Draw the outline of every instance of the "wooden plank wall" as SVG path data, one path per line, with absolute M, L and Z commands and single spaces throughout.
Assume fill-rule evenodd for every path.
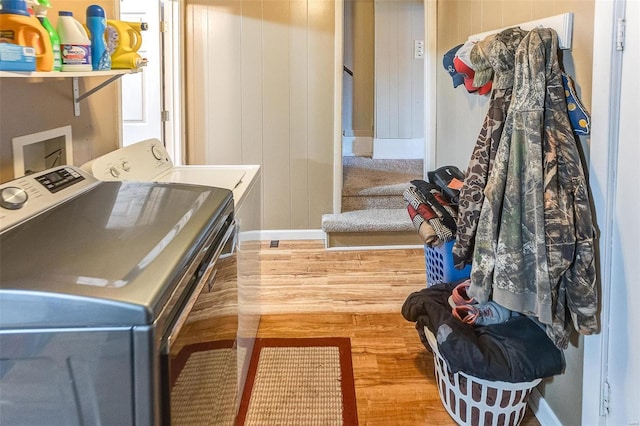
M 186 70 L 187 160 L 189 164 L 258 164 L 262 166 L 263 201 L 264 229 L 320 229 L 322 213 L 331 213 L 332 204 L 335 2 L 331 0 L 189 0 L 186 4 Z
M 424 59 L 414 59 L 414 40 L 424 40 L 424 5 L 422 0 L 409 0 L 399 1 L 375 0 L 375 137 L 379 139 L 413 139 L 422 138 L 424 133 Z
M 438 9 L 437 34 L 437 133 L 436 166 L 455 165 L 465 171 L 488 107 L 489 96 L 469 95 L 462 86 L 454 89 L 449 75 L 441 65 L 442 57 L 452 47 L 465 42 L 470 35 L 563 13 L 574 12 L 574 23 L 573 46 L 571 51 L 564 51 L 564 64 L 567 72 L 574 77 L 583 103 L 589 110 L 591 102 L 594 1 L 590 0 L 571 1 L 559 0 L 538 1 L 532 0 L 439 0 L 437 5 Z
M 344 65 L 350 68 L 353 72 L 353 76 L 344 73 L 343 97 L 346 101 L 343 105 L 343 129 L 348 132 L 345 136 L 368 136 L 373 137 L 374 119 L 374 41 L 375 37 L 374 28 L 374 0 L 349 0 L 344 2 Z

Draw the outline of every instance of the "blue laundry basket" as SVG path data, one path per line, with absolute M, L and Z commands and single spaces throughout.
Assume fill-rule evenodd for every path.
M 471 269 L 471 265 L 468 265 L 464 268 L 459 270 L 454 267 L 452 252 L 452 248 L 456 240 L 452 240 L 437 246 L 424 245 L 427 282 L 427 286 L 431 286 L 440 283 L 447 283 L 465 279 L 470 277 Z

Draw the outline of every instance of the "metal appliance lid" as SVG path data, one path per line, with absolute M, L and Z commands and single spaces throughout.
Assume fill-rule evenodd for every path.
M 46 211 L 0 234 L 0 328 L 127 326 L 152 324 L 172 287 L 181 276 L 222 214 L 233 202 L 230 190 L 192 185 L 130 182 L 102 182 L 89 190 Z

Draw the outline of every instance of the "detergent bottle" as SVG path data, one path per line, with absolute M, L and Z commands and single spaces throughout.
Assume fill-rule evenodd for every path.
M 57 33 L 57 32 L 47 17 L 47 12 L 51 5 L 48 0 L 37 0 L 33 7 L 34 9 L 35 15 L 49 35 L 53 52 L 53 71 L 61 71 L 61 66 L 60 40 Z
M 127 69 L 136 68 L 146 65 L 146 59 L 141 58 L 138 52 L 142 43 L 142 37 L 141 32 L 148 29 L 147 23 L 143 22 L 131 22 L 115 20 L 107 20 L 107 44 L 111 57 L 113 69 Z
M 73 16 L 72 12 L 66 11 L 60 11 L 58 19 L 57 28 L 61 44 L 61 51 L 62 71 L 92 71 L 91 48 L 91 43 L 83 26 Z
M 91 35 L 91 43 L 92 65 L 92 70 L 107 70 L 111 69 L 111 58 L 105 41 L 106 19 L 104 9 L 98 5 L 92 5 L 87 8 L 86 15 L 86 25 Z
M 29 14 L 25 0 L 0 0 L 0 42 L 13 43 L 21 46 L 30 47 L 35 50 L 36 62 L 36 71 L 52 71 L 54 63 L 54 56 L 51 41 L 49 36 L 44 28 L 37 19 Z

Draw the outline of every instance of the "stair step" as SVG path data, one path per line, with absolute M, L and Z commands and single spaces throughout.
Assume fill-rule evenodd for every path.
M 376 246 L 395 246 L 417 245 L 421 243 L 405 207 L 401 209 L 371 209 L 352 211 L 335 214 L 324 214 L 322 220 L 322 229 L 327 235 L 327 247 Z
M 406 212 L 406 203 L 401 196 L 394 195 L 390 196 L 374 196 L 370 197 L 350 196 L 342 196 L 342 211 L 346 212 L 371 209 L 405 209 Z
M 381 231 L 385 232 L 404 231 L 416 231 L 405 208 L 402 209 L 370 209 L 345 212 L 337 214 L 325 214 L 322 218 L 322 229 L 326 232 L 368 232 Z
M 402 197 L 405 190 L 410 185 L 407 181 L 402 183 L 376 186 L 364 188 L 343 188 L 342 196 L 359 196 L 363 197 L 376 196 L 397 196 Z

